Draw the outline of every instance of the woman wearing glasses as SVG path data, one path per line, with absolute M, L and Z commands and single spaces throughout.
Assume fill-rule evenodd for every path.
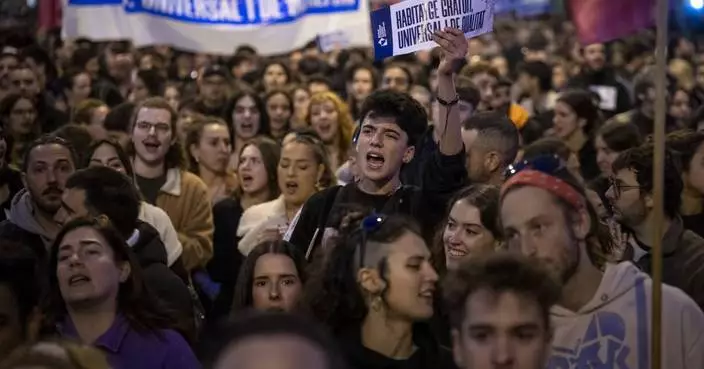
M 267 240 L 280 239 L 301 207 L 313 194 L 334 184 L 334 176 L 328 160 L 327 152 L 321 140 L 313 134 L 303 132 L 289 135 L 284 140 L 277 170 L 278 185 L 281 196 L 274 200 L 247 209 L 242 216 L 238 229 L 238 236 L 242 238 L 239 243 L 238 248 L 243 255 L 247 255 L 257 244 Z
M 420 233 L 420 228 L 406 217 L 395 215 L 387 217 L 374 214 L 365 218 L 359 228 L 350 231 L 346 230 L 331 252 L 327 263 L 315 272 L 307 285 L 304 295 L 312 314 L 326 324 L 340 341 L 350 368 L 355 369 L 400 368 L 441 369 L 454 367 L 450 351 L 440 346 L 424 323 L 434 315 L 434 298 L 438 276 L 430 262 L 431 254 Z

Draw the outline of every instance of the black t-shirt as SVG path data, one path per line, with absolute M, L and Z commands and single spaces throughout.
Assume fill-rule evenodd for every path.
M 155 205 L 157 197 L 161 188 L 162 188 L 166 181 L 166 173 L 158 177 L 154 178 L 144 178 L 136 174 L 137 184 L 144 198 L 144 200 L 150 204 Z

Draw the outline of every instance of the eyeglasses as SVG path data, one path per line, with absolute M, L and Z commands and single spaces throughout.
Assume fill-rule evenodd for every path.
M 640 186 L 630 185 L 626 185 L 621 183 L 617 181 L 612 178 L 609 179 L 610 184 L 610 188 L 612 188 L 613 194 L 615 198 L 616 198 L 620 197 L 623 192 L 629 190 L 634 189 L 638 189 L 642 188 Z
M 372 213 L 364 218 L 360 224 L 361 238 L 360 248 L 359 255 L 359 268 L 364 267 L 364 263 L 367 243 L 367 241 L 370 235 L 379 230 L 386 220 L 388 218 L 385 216 L 380 214 Z
M 558 156 L 553 154 L 549 155 L 542 155 L 515 163 L 508 166 L 504 173 L 504 178 L 507 179 L 526 169 L 535 170 L 547 174 L 552 175 L 561 170 L 566 168 L 564 161 Z

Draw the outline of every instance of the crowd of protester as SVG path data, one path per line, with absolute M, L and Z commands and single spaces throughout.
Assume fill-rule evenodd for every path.
M 96 43 L 82 38 L 41 45 L 19 31 L 0 38 L 0 368 L 162 368 L 333 369 L 649 368 L 652 312 L 651 250 L 655 223 L 652 138 L 655 100 L 652 35 L 647 32 L 607 44 L 580 45 L 569 22 L 497 21 L 494 33 L 468 40 L 456 29 L 435 32 L 436 49 L 374 63 L 368 49 L 344 49 L 322 54 L 315 43 L 278 57 L 263 57 L 251 46 L 240 46 L 228 57 L 189 53 L 162 46 L 136 49 L 127 41 Z M 700 45 L 676 35 L 669 46 L 664 202 L 662 339 L 664 368 L 704 369 L 704 105 L 704 64 Z

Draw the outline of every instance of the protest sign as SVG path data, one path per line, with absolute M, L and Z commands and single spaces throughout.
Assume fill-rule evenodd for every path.
M 340 50 L 346 48 L 350 46 L 350 36 L 348 32 L 341 30 L 325 34 L 320 34 L 318 37 L 318 45 L 321 51 L 326 53 L 335 50 Z
M 231 54 L 238 45 L 252 44 L 263 54 L 283 53 L 301 47 L 321 34 L 341 30 L 349 30 L 350 46 L 368 46 L 371 38 L 369 33 L 368 2 L 364 0 L 69 0 L 64 10 L 63 31 L 66 38 L 84 37 L 98 41 L 129 39 L 137 46 L 167 44 L 184 50 L 217 54 Z
M 396 55 L 400 55 L 428 49 L 437 46 L 432 37 L 434 32 L 450 27 L 461 29 L 468 39 L 493 30 L 494 0 L 406 0 L 388 7 L 376 10 L 371 13 L 371 23 L 374 40 L 375 57 L 377 60 Z

